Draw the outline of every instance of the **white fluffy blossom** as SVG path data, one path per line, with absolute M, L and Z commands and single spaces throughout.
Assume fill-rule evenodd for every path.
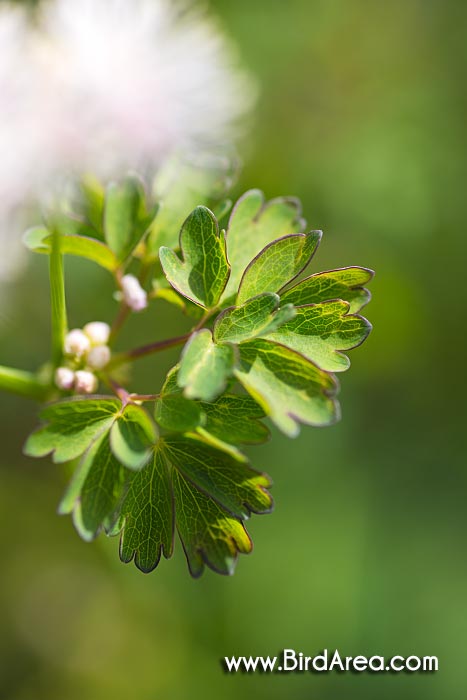
M 54 134 L 54 145 L 62 149 L 58 155 L 77 167 L 113 173 L 115 168 L 136 166 L 147 161 L 158 161 L 174 147 L 197 145 L 201 142 L 219 142 L 231 135 L 232 124 L 244 112 L 249 89 L 244 77 L 233 69 L 232 53 L 215 24 L 203 14 L 184 3 L 164 0 L 56 0 L 44 6 L 41 23 L 40 59 L 47 70 L 53 95 L 61 96 L 55 102 L 55 125 L 59 130 L 61 143 Z
M 0 192 L 0 280 L 13 262 L 5 248 L 9 240 L 17 241 L 20 233 L 9 227 L 1 228 L 23 201 L 48 189 L 54 181 L 62 182 L 66 175 L 91 171 L 102 177 L 113 176 L 126 169 L 155 166 L 174 149 L 188 150 L 231 141 L 236 125 L 251 104 L 251 83 L 239 69 L 235 53 L 215 23 L 205 12 L 179 0 L 51 0 L 42 3 L 34 18 L 4 2 L 0 5 Z

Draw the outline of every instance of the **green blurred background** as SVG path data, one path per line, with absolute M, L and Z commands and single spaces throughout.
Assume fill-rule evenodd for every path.
M 467 101 L 465 95 L 467 4 L 432 0 L 379 2 L 364 0 L 211 0 L 212 7 L 240 47 L 245 64 L 258 76 L 262 92 L 238 192 L 257 185 L 269 196 L 295 194 L 302 198 L 308 223 L 326 233 L 313 270 L 358 264 L 376 269 L 372 302 L 366 311 L 375 328 L 366 345 L 352 355 L 352 369 L 342 380 L 343 422 L 325 430 L 304 429 L 294 442 L 275 433 L 272 443 L 251 452 L 255 464 L 273 476 L 276 512 L 249 522 L 255 553 L 240 559 L 235 577 L 226 580 L 207 571 L 199 582 L 189 579 L 181 547 L 149 577 L 118 561 L 116 539 L 86 545 L 75 535 L 70 519 L 55 515 L 65 477 L 56 466 L 23 458 L 19 447 L 35 422 L 35 406 L 14 398 L 0 397 L 2 449 L 0 476 L 1 554 L 0 599 L 0 697 L 9 700 L 97 700 L 215 698 L 366 698 L 458 699 L 467 695 L 467 615 L 466 500 L 464 377 L 465 310 Z M 439 655 L 438 674 L 381 674 L 225 675 L 219 660 L 225 655 L 273 655 L 286 646 L 313 655 L 325 647 L 350 655 Z M 46 261 L 35 259 L 3 305 L 0 332 L 2 362 L 31 368 L 48 350 Z M 67 262 L 71 324 L 76 327 L 94 318 L 112 318 L 111 280 L 91 264 Z M 123 344 L 147 340 L 148 325 L 154 337 L 166 337 L 186 327 L 162 302 L 130 323 Z M 175 354 L 142 361 L 135 378 L 136 388 L 158 387 Z

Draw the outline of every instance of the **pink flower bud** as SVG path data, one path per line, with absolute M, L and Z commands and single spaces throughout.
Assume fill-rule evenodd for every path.
M 73 388 L 75 380 L 75 374 L 70 368 L 64 367 L 60 367 L 56 369 L 54 377 L 56 386 L 60 389 L 65 390 L 70 390 Z
M 91 346 L 91 343 L 87 335 L 80 329 L 72 329 L 66 336 L 64 349 L 66 354 L 81 357 L 88 352 Z
M 89 394 L 95 392 L 98 386 L 98 382 L 96 376 L 92 373 L 88 371 L 80 370 L 75 373 L 75 389 L 77 393 L 82 394 Z
M 110 333 L 110 326 L 104 322 L 91 322 L 85 325 L 83 330 L 91 342 L 92 345 L 97 346 L 102 345 L 106 345 L 109 339 Z
M 111 353 L 109 347 L 105 345 L 97 345 L 99 346 L 92 347 L 87 356 L 87 364 L 91 369 L 98 370 L 103 369 L 108 363 L 111 357 Z
M 137 312 L 146 308 L 148 304 L 147 293 L 141 286 L 137 278 L 134 275 L 128 274 L 122 278 L 122 288 L 123 298 L 128 307 Z

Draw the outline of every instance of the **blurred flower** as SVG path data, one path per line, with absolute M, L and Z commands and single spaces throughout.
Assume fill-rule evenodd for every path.
M 215 23 L 200 9 L 183 2 L 159 0 L 52 0 L 42 5 L 33 20 L 26 13 L 3 2 L 0 7 L 0 152 L 0 243 L 3 253 L 8 242 L 17 243 L 17 232 L 11 227 L 1 228 L 27 198 L 39 196 L 50 189 L 54 181 L 62 185 L 67 175 L 75 176 L 89 171 L 104 177 L 117 175 L 129 168 L 154 167 L 172 151 L 211 147 L 230 141 L 235 135 L 238 122 L 251 105 L 253 94 L 251 82 L 239 69 L 235 53 Z M 11 260 L 7 252 L 0 267 L 0 279 L 4 277 Z
M 91 372 L 82 370 L 77 370 L 75 374 L 74 388 L 77 393 L 82 394 L 90 394 L 96 391 L 98 386 L 98 381 L 95 375 Z
M 109 325 L 104 322 L 95 321 L 87 323 L 84 327 L 83 330 L 90 340 L 92 345 L 99 346 L 106 345 L 109 339 L 111 330 Z
M 100 370 L 104 368 L 109 362 L 111 357 L 111 352 L 108 346 L 104 345 L 101 345 L 91 348 L 87 356 L 87 360 L 86 361 L 89 368 L 93 370 Z
M 122 296 L 123 300 L 128 307 L 134 311 L 137 312 L 144 310 L 148 304 L 147 292 L 142 288 L 138 279 L 133 274 L 126 274 L 122 279 L 121 283 L 122 287 Z
M 54 379 L 55 377 L 55 383 L 58 388 L 64 390 L 70 390 L 73 388 L 75 380 L 75 374 L 73 370 L 67 367 L 58 367 L 55 372 Z
M 44 5 L 40 18 L 38 40 L 39 59 L 47 75 L 48 99 L 52 105 L 54 129 L 48 128 L 59 167 L 70 165 L 81 171 L 89 169 L 100 174 L 114 173 L 115 168 L 125 168 L 158 161 L 175 147 L 190 147 L 201 142 L 218 143 L 232 136 L 232 127 L 250 103 L 251 90 L 245 76 L 236 70 L 233 54 L 215 24 L 200 11 L 184 3 L 161 0 L 57 0 Z
M 64 343 L 64 350 L 66 354 L 79 358 L 88 353 L 91 346 L 91 342 L 88 336 L 80 329 L 73 329 L 67 333 Z

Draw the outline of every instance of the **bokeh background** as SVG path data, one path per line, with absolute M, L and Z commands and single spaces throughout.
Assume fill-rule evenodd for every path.
M 342 380 L 343 422 L 326 430 L 305 429 L 294 442 L 275 433 L 272 443 L 251 451 L 254 463 L 273 475 L 276 510 L 272 515 L 254 518 L 248 526 L 256 544 L 253 555 L 240 558 L 235 577 L 226 579 L 207 572 L 198 582 L 189 579 L 181 547 L 149 577 L 118 562 L 116 539 L 86 545 L 77 538 L 69 519 L 55 515 L 65 476 L 56 466 L 23 458 L 20 447 L 35 422 L 35 406 L 14 397 L 0 397 L 1 443 L 0 496 L 1 539 L 0 590 L 0 697 L 6 700 L 91 700 L 232 698 L 399 698 L 456 700 L 467 695 L 467 601 L 465 425 L 465 317 L 467 100 L 465 91 L 467 6 L 454 0 L 395 0 L 386 3 L 361 0 L 211 0 L 210 4 L 239 46 L 245 63 L 260 81 L 261 95 L 237 193 L 258 185 L 269 197 L 290 193 L 301 197 L 308 222 L 326 233 L 313 270 L 359 264 L 376 269 L 372 302 L 366 311 L 375 328 L 366 345 L 352 355 L 352 369 Z M 439 655 L 438 674 L 380 674 L 226 675 L 219 662 L 224 655 L 274 655 L 285 646 L 313 655 L 326 647 L 350 655 Z M 0 344 L 3 363 L 32 368 L 49 351 L 46 260 L 36 258 L 9 292 L 1 311 Z M 114 315 L 110 278 L 87 262 L 67 261 L 71 325 Z M 181 331 L 186 325 L 162 302 L 130 323 L 123 344 L 146 340 L 149 326 L 155 339 Z M 142 388 L 157 387 L 176 354 L 141 361 L 134 382 Z

